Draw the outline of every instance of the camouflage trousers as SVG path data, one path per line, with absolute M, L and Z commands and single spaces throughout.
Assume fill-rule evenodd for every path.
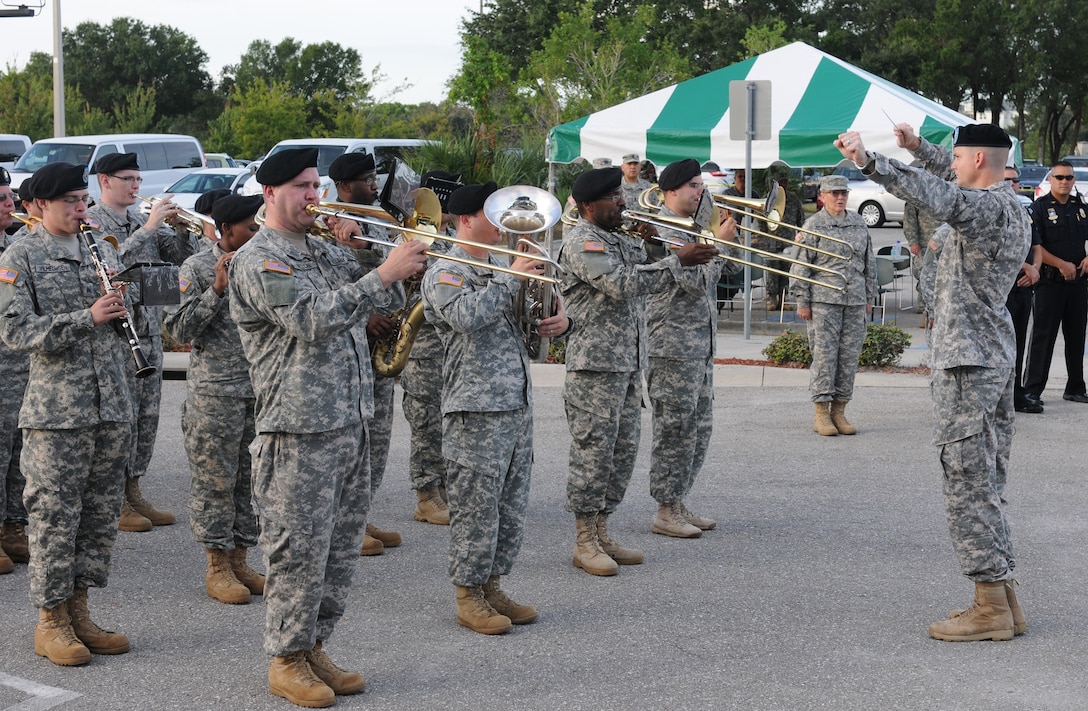
M 647 374 L 647 389 L 653 412 L 653 440 L 649 478 L 651 496 L 659 503 L 675 503 L 683 501 L 690 491 L 705 459 L 713 424 L 713 360 L 675 360 L 651 357 Z
M 811 307 L 811 319 L 808 323 L 807 330 L 812 357 L 810 368 L 810 393 L 813 402 L 826 402 L 834 399 L 851 400 L 860 355 L 866 332 L 866 308 L 865 304 L 848 306 L 818 302 L 812 302 Z
M 387 464 L 393 423 L 395 378 L 375 377 L 373 387 L 374 415 L 368 424 L 370 440 L 370 482 L 371 496 L 375 495 L 382 482 Z
M 134 427 L 134 440 L 130 463 L 125 476 L 131 478 L 144 476 L 147 472 L 154 450 L 160 415 L 163 353 L 161 339 L 143 339 L 141 343 L 149 364 L 155 367 L 157 372 L 145 378 L 135 378 L 135 366 L 131 358 L 127 359 L 130 391 L 133 399 Z
M 131 454 L 132 435 L 130 423 L 101 423 L 97 426 L 68 430 L 24 430 L 22 465 L 26 478 L 24 498 L 29 516 L 28 532 L 30 553 L 28 572 L 31 602 L 35 607 L 50 609 L 68 599 L 76 587 L 105 587 L 108 579 L 112 548 L 117 534 L 124 487 L 124 468 Z
M 951 538 L 964 574 L 974 582 L 990 582 L 1009 578 L 1015 566 L 1010 529 L 1006 514 L 1005 490 L 1013 432 L 1013 373 L 1011 368 L 958 367 L 934 370 L 931 385 L 936 420 L 935 443 L 939 448 L 943 475 L 945 504 Z
M 781 296 L 787 291 L 789 279 L 788 277 L 771 271 L 764 271 L 764 280 L 765 294 L 767 298 L 777 298 Z M 760 236 L 752 236 L 752 246 L 769 252 L 780 254 L 790 247 L 778 240 Z M 782 271 L 788 272 L 790 264 L 780 259 L 764 258 L 766 266 Z
M 19 523 L 27 523 L 27 512 L 23 502 L 25 479 L 20 465 L 22 446 L 22 434 L 18 427 L 19 408 L 17 404 L 12 408 L 0 413 L 0 523 L 7 521 Z
M 255 399 L 251 398 L 221 397 L 190 391 L 182 409 L 181 425 L 191 472 L 189 507 L 190 527 L 196 540 L 206 549 L 229 550 L 235 548 L 251 548 L 257 544 L 257 521 L 252 499 L 251 457 L 249 447 L 256 436 L 254 420 Z
M 442 423 L 441 404 L 442 380 L 442 359 L 409 359 L 400 380 L 403 389 L 402 410 L 411 430 L 409 458 L 409 473 L 413 489 L 423 491 L 446 485 L 445 461 L 442 455 Z
M 564 392 L 565 409 L 572 441 L 570 446 L 567 491 L 567 509 L 577 516 L 602 512 L 612 513 L 623 500 L 634 469 L 641 429 L 642 371 L 621 372 L 567 371 Z
M 447 482 L 450 516 L 449 576 L 453 584 L 470 587 L 484 584 L 492 575 L 505 575 L 510 572 L 522 544 L 533 457 L 532 408 L 526 407 L 518 410 L 499 412 L 456 412 L 446 414 L 443 419 L 443 452 L 446 459 Z
M 263 647 L 268 655 L 279 656 L 312 648 L 317 640 L 327 640 L 344 612 L 363 537 L 370 500 L 368 434 L 365 422 L 316 434 L 271 433 L 259 434 L 250 447 L 253 458 L 253 491 L 260 523 L 260 540 L 264 549 L 267 574 L 265 593 L 266 620 Z

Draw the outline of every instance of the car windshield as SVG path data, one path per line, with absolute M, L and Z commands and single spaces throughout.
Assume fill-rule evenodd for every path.
M 231 174 L 191 174 L 179 180 L 165 190 L 166 193 L 203 193 L 210 190 L 224 188 L 229 189 L 237 175 Z
M 329 167 L 332 162 L 346 151 L 346 146 L 324 145 L 307 145 L 293 144 L 291 145 L 281 145 L 274 148 L 269 152 L 269 156 L 273 155 L 283 150 L 303 148 L 316 148 L 318 151 L 318 163 L 317 167 L 319 175 L 324 176 L 328 175 Z
M 14 167 L 15 171 L 32 173 L 48 163 L 63 162 L 86 165 L 94 150 L 94 145 L 88 144 L 60 143 L 37 143 L 32 146 L 19 160 Z
M 1040 180 L 1047 174 L 1048 170 L 1047 166 L 1035 165 L 1025 165 L 1020 168 L 1020 175 L 1021 179 Z
M 860 169 L 853 167 L 841 167 L 835 169 L 833 173 L 836 175 L 843 175 L 850 181 L 862 181 L 867 179 L 862 173 Z

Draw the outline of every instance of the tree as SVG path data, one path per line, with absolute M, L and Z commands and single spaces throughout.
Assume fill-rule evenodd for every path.
M 282 139 L 305 137 L 312 135 L 307 122 L 307 107 L 305 98 L 292 95 L 283 83 L 254 82 L 244 89 L 240 87 L 235 88 L 231 105 L 211 124 L 208 145 L 222 151 L 241 156 L 256 156 L 264 154 L 276 143 Z
M 89 106 L 110 114 L 126 102 L 134 89 L 141 86 L 154 91 L 155 105 L 152 126 L 168 127 L 172 122 L 202 110 L 213 101 L 211 77 L 203 67 L 207 61 L 207 55 L 192 37 L 166 25 L 149 26 L 131 18 L 115 18 L 109 26 L 85 22 L 63 33 L 66 83 L 79 87 Z

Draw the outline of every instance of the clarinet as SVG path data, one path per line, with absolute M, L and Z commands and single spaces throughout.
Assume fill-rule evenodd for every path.
M 127 316 L 115 320 L 115 325 L 119 321 L 120 328 L 119 332 L 128 342 L 136 367 L 136 377 L 140 378 L 147 377 L 156 372 L 155 368 L 149 364 L 141 346 L 136 330 Z M 104 261 L 101 257 L 98 245 L 95 240 L 93 232 L 94 228 L 84 220 L 79 221 L 80 234 L 89 252 L 99 279 L 106 293 L 120 293 L 119 289 L 113 286 Z

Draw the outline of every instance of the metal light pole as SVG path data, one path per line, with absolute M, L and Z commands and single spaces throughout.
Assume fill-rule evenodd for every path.
M 65 111 L 64 88 L 63 56 L 62 43 L 61 0 L 54 0 L 54 13 L 53 31 L 54 37 L 53 76 L 54 89 L 53 94 L 54 102 L 54 137 L 65 137 Z

